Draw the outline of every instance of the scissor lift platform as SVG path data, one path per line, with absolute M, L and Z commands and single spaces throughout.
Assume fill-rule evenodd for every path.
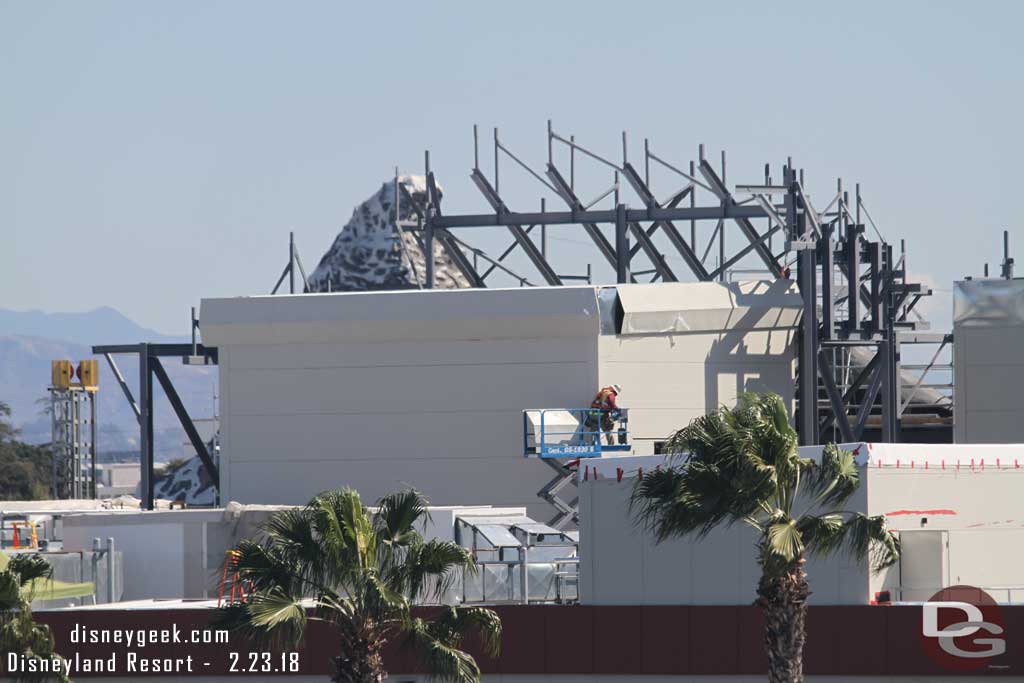
M 622 454 L 631 452 L 632 448 L 629 437 L 627 408 L 611 411 L 616 426 L 614 430 L 606 432 L 600 429 L 605 410 L 590 408 L 574 409 L 532 409 L 523 411 L 523 453 L 525 457 L 539 458 L 556 472 L 556 476 L 538 492 L 538 497 L 555 507 L 558 512 L 549 522 L 550 526 L 560 528 L 577 518 L 578 498 L 567 500 L 558 496 L 561 490 L 570 485 L 576 486 L 576 468 L 580 459 L 599 458 L 604 454 Z M 612 443 L 607 443 L 610 435 Z

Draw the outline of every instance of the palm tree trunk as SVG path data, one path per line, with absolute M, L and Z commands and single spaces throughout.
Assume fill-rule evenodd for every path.
M 344 634 L 342 638 L 342 653 L 334 659 L 336 673 L 332 680 L 336 683 L 382 683 L 387 676 L 383 663 L 382 650 L 384 643 L 383 639 L 372 636 L 368 637 L 354 634 Z
M 778 574 L 762 573 L 757 592 L 759 597 L 757 603 L 762 609 L 765 620 L 764 643 L 768 661 L 768 683 L 803 683 L 803 651 L 805 640 L 806 602 L 810 592 L 804 568 L 805 560 L 802 558 Z

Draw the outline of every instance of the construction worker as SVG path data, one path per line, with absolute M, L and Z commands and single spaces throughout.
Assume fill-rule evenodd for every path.
M 617 384 L 613 384 L 599 390 L 592 401 L 586 422 L 586 428 L 590 431 L 598 431 L 598 425 L 601 431 L 605 432 L 608 445 L 614 445 L 614 437 L 615 423 L 619 418 L 620 412 L 616 400 L 622 388 Z

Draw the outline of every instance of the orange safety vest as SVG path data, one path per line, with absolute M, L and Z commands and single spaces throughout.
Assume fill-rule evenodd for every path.
M 599 390 L 592 402 L 591 407 L 593 409 L 605 409 L 609 407 L 608 400 L 610 396 L 617 396 L 617 393 L 610 387 L 605 387 Z

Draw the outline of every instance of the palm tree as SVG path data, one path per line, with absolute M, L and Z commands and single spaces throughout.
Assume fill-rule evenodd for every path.
M 17 653 L 24 656 L 52 662 L 57 656 L 54 651 L 54 641 L 48 626 L 34 623 L 30 606 L 33 598 L 33 587 L 42 581 L 52 577 L 52 569 L 47 561 L 38 555 L 30 554 L 18 554 L 9 559 L 0 552 L 0 653 Z M 35 676 L 21 676 L 26 679 L 67 681 L 63 674 L 44 674 Z
M 719 526 L 745 523 L 757 531 L 757 558 L 762 572 L 756 593 L 765 618 L 764 644 L 767 652 L 770 683 L 802 683 L 802 657 L 805 634 L 806 601 L 810 593 L 805 570 L 806 556 L 846 552 L 859 559 L 869 559 L 875 571 L 894 564 L 899 558 L 898 541 L 887 530 L 883 516 L 870 517 L 841 509 L 859 486 L 858 470 L 852 454 L 829 444 L 818 461 L 798 458 L 796 431 L 791 427 L 782 398 L 773 394 L 743 396 L 734 409 L 723 408 L 697 419 L 671 436 L 666 446 L 671 466 L 644 474 L 636 484 L 630 504 L 639 521 L 654 533 L 657 541 L 693 535 L 700 539 Z
M 490 653 L 497 653 L 501 634 L 500 620 L 491 609 L 443 607 L 431 619 L 414 616 L 411 605 L 440 598 L 463 573 L 476 570 L 470 552 L 452 541 L 424 540 L 419 530 L 429 518 L 425 499 L 413 489 L 391 494 L 379 501 L 377 512 L 370 512 L 353 489 L 320 493 L 304 507 L 276 512 L 263 526 L 264 542 L 249 540 L 237 545 L 237 570 L 252 590 L 245 601 L 227 606 L 220 615 L 219 623 L 259 642 L 298 644 L 309 619 L 328 621 L 340 631 L 339 654 L 334 657 L 335 681 L 350 683 L 378 683 L 386 677 L 381 651 L 388 640 L 401 636 L 404 644 L 417 648 L 435 678 L 463 683 L 477 683 L 481 674 L 473 657 L 460 649 L 465 633 L 474 632 Z

